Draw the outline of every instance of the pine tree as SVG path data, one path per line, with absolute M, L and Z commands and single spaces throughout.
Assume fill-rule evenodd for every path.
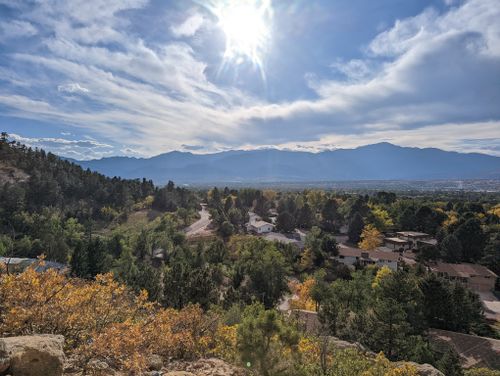
M 460 365 L 460 357 L 454 349 L 450 348 L 448 350 L 438 362 L 436 367 L 447 376 L 462 376 L 464 375 L 462 367 Z
M 349 240 L 350 241 L 357 244 L 360 240 L 360 238 L 362 231 L 364 227 L 364 223 L 363 219 L 360 214 L 356 212 L 351 220 L 349 224 L 348 232 L 348 236 Z
M 87 247 L 81 241 L 77 243 L 72 255 L 70 264 L 71 268 L 71 275 L 82 278 L 89 278 L 88 259 Z

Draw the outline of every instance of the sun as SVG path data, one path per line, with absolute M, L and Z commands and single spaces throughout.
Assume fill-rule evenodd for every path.
M 218 24 L 225 34 L 226 44 L 224 56 L 225 60 L 230 60 L 238 63 L 245 59 L 250 60 L 254 65 L 262 66 L 262 56 L 265 52 L 270 38 L 270 26 L 272 13 L 270 1 L 261 1 L 255 0 L 237 1 L 228 2 L 219 6 L 215 13 L 218 19 Z

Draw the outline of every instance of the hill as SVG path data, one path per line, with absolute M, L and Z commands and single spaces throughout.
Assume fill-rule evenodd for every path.
M 74 161 L 82 166 L 102 173 L 109 176 L 120 176 L 124 178 L 138 178 L 144 176 L 158 184 L 165 184 L 169 179 L 181 183 L 237 182 L 288 182 L 370 180 L 425 180 L 448 179 L 500 179 L 500 157 L 473 153 L 469 154 L 450 152 L 432 148 L 422 149 L 396 146 L 388 143 L 380 143 L 352 149 L 341 149 L 316 153 L 277 150 L 273 149 L 245 151 L 230 151 L 211 154 L 195 154 L 175 151 L 148 158 L 114 157 L 88 161 Z

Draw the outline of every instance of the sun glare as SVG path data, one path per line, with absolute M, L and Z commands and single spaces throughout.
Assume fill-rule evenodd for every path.
M 270 35 L 271 9 L 270 1 L 246 0 L 248 1 L 231 1 L 219 7 L 216 12 L 220 28 L 224 31 L 226 39 L 225 59 L 239 63 L 245 59 L 249 59 L 254 64 L 262 68 L 262 55 L 266 49 Z

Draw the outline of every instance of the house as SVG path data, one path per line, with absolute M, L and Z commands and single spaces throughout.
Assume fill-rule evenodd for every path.
M 485 367 L 495 369 L 500 368 L 500 340 L 482 337 L 461 333 L 436 329 L 429 330 L 429 339 L 439 352 L 445 352 L 450 346 L 459 354 L 461 364 L 464 368 L 479 367 Z
M 473 290 L 480 292 L 486 292 L 494 290 L 496 280 L 498 276 L 493 272 L 487 268 L 481 265 L 466 263 L 454 264 L 439 262 L 437 262 L 428 266 L 430 271 L 441 277 L 454 281 L 463 283 Z
M 270 241 L 276 241 L 283 244 L 293 244 L 299 248 L 300 250 L 304 249 L 304 243 L 299 235 L 297 234 L 286 235 L 281 233 L 273 232 L 269 232 L 264 235 L 263 234 L 263 238 Z
M 376 265 L 380 267 L 386 266 L 395 271 L 398 270 L 399 254 L 391 252 L 387 252 L 376 250 L 366 251 L 358 248 L 344 247 L 339 247 L 339 254 L 334 258 L 339 262 L 349 267 L 353 267 L 357 264 L 364 266 L 371 265 Z
M 407 250 L 411 249 L 412 244 L 410 241 L 396 237 L 386 237 L 388 238 L 384 238 L 384 246 L 394 251 Z
M 256 220 L 254 221 L 249 223 L 247 227 L 249 231 L 253 232 L 257 234 L 263 234 L 268 233 L 273 231 L 274 227 L 274 225 L 265 221 L 260 220 Z
M 413 231 L 400 231 L 402 232 L 397 232 L 392 236 L 384 238 L 384 246 L 388 247 L 395 251 L 402 251 L 414 249 L 418 249 L 424 246 L 437 246 L 437 240 L 430 235 L 425 233 Z

